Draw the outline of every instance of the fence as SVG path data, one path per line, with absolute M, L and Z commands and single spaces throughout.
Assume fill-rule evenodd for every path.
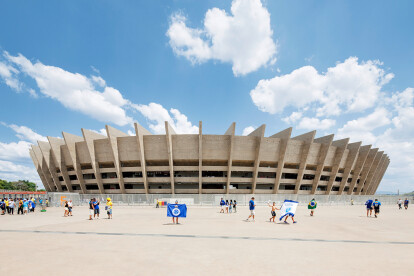
M 230 195 L 220 194 L 133 194 L 89 194 L 67 193 L 48 193 L 51 206 L 61 206 L 65 200 L 72 200 L 74 206 L 87 206 L 91 198 L 96 198 L 102 202 L 106 202 L 107 197 L 110 197 L 114 205 L 139 206 L 155 206 L 156 200 L 162 201 L 173 202 L 178 201 L 189 205 L 210 206 L 217 206 L 222 198 L 226 200 L 236 200 L 239 206 L 246 206 L 253 195 L 251 194 L 234 194 Z M 401 196 L 394 196 L 380 195 L 368 196 L 360 195 L 356 196 L 346 195 L 307 195 L 285 194 L 275 194 L 273 195 L 265 194 L 254 195 L 256 205 L 267 205 L 268 202 L 275 202 L 280 205 L 286 199 L 298 201 L 300 205 L 307 205 L 312 198 L 315 198 L 319 205 L 350 205 L 352 200 L 354 205 L 363 205 L 369 199 L 378 199 L 384 205 L 396 204 L 399 198 L 404 199 L 407 197 Z M 413 197 L 408 198 L 412 201 Z

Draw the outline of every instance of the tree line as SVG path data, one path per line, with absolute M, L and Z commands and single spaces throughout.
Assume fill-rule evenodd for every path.
M 5 180 L 1 180 L 0 178 L 0 189 L 9 190 L 29 191 L 36 191 L 37 186 L 36 185 L 36 184 L 27 180 L 21 180 L 10 182 Z M 42 190 L 37 190 L 40 191 Z

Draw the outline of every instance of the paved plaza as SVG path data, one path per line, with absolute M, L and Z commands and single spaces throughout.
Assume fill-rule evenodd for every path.
M 384 275 L 414 275 L 414 209 L 398 210 L 397 206 L 383 206 L 378 219 L 366 217 L 364 205 L 348 206 L 318 206 L 314 217 L 310 217 L 307 208 L 300 205 L 296 213 L 297 224 L 269 223 L 270 208 L 262 206 L 257 207 L 255 222 L 244 222 L 249 213 L 247 207 L 241 205 L 235 214 L 219 214 L 219 208 L 189 206 L 187 219 L 180 219 L 181 225 L 172 225 L 165 208 L 114 206 L 113 220 L 107 220 L 103 209 L 100 220 L 88 221 L 88 206 L 74 207 L 74 217 L 63 217 L 63 208 L 49 208 L 46 213 L 37 212 L 26 216 L 0 216 L 0 275 L 88 275 L 215 275 L 219 274 L 246 275 L 365 275 L 369 274 Z

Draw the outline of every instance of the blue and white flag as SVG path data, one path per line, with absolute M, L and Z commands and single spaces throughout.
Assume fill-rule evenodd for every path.
M 279 218 L 280 222 L 285 216 L 289 215 L 293 217 L 295 214 L 296 209 L 298 205 L 298 202 L 296 201 L 289 200 L 285 200 L 281 208 L 281 217 Z
M 167 209 L 167 217 L 186 217 L 187 212 L 187 208 L 186 204 L 168 204 Z

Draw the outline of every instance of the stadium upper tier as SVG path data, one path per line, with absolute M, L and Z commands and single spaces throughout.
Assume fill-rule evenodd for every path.
M 235 136 L 235 123 L 222 135 L 210 135 L 202 133 L 202 123 L 199 122 L 199 134 L 177 134 L 166 121 L 165 126 L 166 135 L 154 135 L 136 123 L 134 137 L 126 134 L 110 126 L 106 126 L 106 136 L 82 128 L 82 137 L 62 132 L 63 138 L 48 137 L 48 142 L 40 141 L 30 149 L 30 155 L 46 190 L 50 192 L 74 192 L 96 194 L 130 193 L 179 194 L 248 194 L 327 194 L 370 195 L 375 193 L 390 162 L 388 156 L 370 145 L 361 146 L 361 142 L 349 143 L 349 138 L 334 141 L 334 135 L 315 138 L 316 130 L 291 138 L 292 127 L 265 138 L 265 124 L 246 136 Z

